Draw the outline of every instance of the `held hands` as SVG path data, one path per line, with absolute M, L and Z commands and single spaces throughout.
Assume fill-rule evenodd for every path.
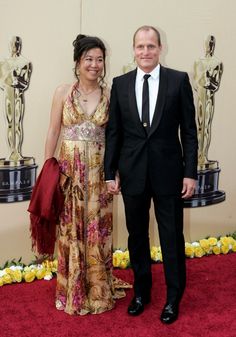
M 115 180 L 105 182 L 107 183 L 107 187 L 108 193 L 115 195 L 118 195 L 120 191 L 120 180 L 118 175 L 116 175 Z
M 184 178 L 183 180 L 182 197 L 184 199 L 190 198 L 194 194 L 196 186 L 196 182 L 195 179 L 189 178 Z M 109 193 L 114 195 L 118 195 L 120 191 L 120 180 L 118 175 L 117 177 L 116 175 L 115 180 L 109 181 L 107 181 L 107 189 Z
M 196 187 L 196 180 L 195 180 L 191 178 L 184 178 L 183 181 L 182 195 L 182 198 L 185 199 L 191 198 L 195 191 Z

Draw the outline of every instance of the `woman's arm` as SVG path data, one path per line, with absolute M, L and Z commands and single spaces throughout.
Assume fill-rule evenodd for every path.
M 62 112 L 67 92 L 68 94 L 69 85 L 63 85 L 58 87 L 55 91 L 53 98 L 50 117 L 50 121 L 46 139 L 45 148 L 45 154 L 44 159 L 46 160 L 54 156 L 55 151 L 57 146 L 58 139 L 60 134 L 61 124 Z

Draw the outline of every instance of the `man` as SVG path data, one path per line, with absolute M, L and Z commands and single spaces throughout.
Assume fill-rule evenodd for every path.
M 146 304 L 150 302 L 152 281 L 148 225 L 149 227 L 149 211 L 152 198 L 153 199 L 163 257 L 164 267 L 167 289 L 167 300 L 161 315 L 161 321 L 165 323 L 172 323 L 177 319 L 179 303 L 184 291 L 186 274 L 185 267 L 185 252 L 183 232 L 183 199 L 192 196 L 195 188 L 195 180 L 197 176 L 197 139 L 192 91 L 187 74 L 166 68 L 159 64 L 159 57 L 162 49 L 160 35 L 154 27 L 144 26 L 138 29 L 134 35 L 133 46 L 137 69 L 114 79 L 111 93 L 110 114 L 106 135 L 105 166 L 105 175 L 108 191 L 113 194 L 118 194 L 120 186 L 124 202 L 127 228 L 129 233 L 128 244 L 131 263 L 134 274 L 134 297 L 128 308 L 128 313 L 134 316 L 142 313 Z M 145 74 L 152 75 L 148 78 L 144 79 Z M 150 113 L 147 117 L 146 110 Z

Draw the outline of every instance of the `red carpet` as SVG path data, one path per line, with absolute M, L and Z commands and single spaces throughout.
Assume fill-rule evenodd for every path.
M 145 313 L 138 317 L 131 317 L 126 314 L 127 307 L 133 295 L 132 289 L 127 292 L 127 297 L 118 301 L 114 310 L 99 315 L 71 316 L 59 311 L 54 308 L 54 301 L 55 279 L 51 281 L 35 281 L 29 285 L 25 283 L 13 285 L 6 285 L 0 288 L 0 337 L 112 337 L 122 336 L 127 337 L 236 337 L 236 253 L 231 254 L 198 258 L 187 260 L 187 288 L 180 306 L 180 313 L 178 321 L 169 326 L 163 325 L 159 320 L 160 313 L 165 301 L 165 289 L 162 266 L 161 264 L 153 265 L 153 280 L 152 303 L 146 307 Z M 116 270 L 115 274 L 127 281 L 132 281 L 132 270 Z

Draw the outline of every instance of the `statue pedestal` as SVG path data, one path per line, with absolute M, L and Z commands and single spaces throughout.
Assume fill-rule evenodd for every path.
M 13 163 L 3 159 L 0 159 L 0 203 L 4 203 L 17 202 L 22 201 L 29 200 L 31 196 L 32 190 L 36 180 L 36 176 L 37 166 L 34 161 L 34 158 L 25 158 L 16 163 L 15 161 L 13 165 Z
M 216 204 L 224 201 L 225 199 L 225 192 L 223 191 L 219 191 L 218 189 L 219 175 L 220 171 L 221 171 L 219 167 L 213 169 L 198 170 L 198 178 L 196 192 L 190 199 L 186 199 L 184 202 L 184 206 L 185 208 L 206 206 Z

